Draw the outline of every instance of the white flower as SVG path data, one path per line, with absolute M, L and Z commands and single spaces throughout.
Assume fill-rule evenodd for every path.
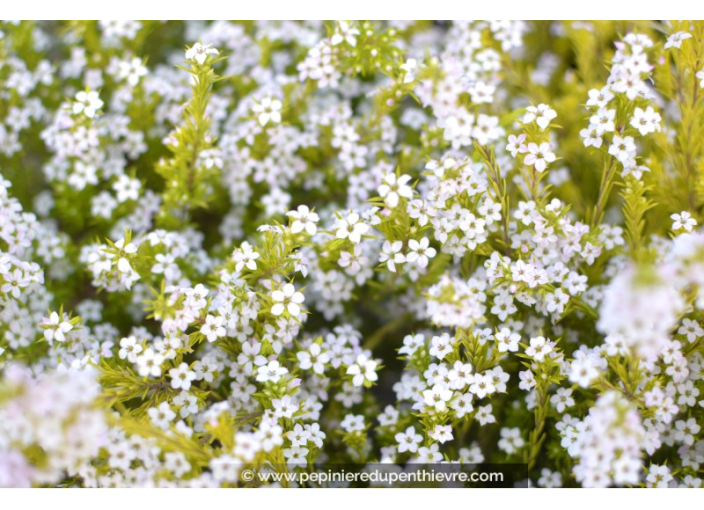
M 491 404 L 486 404 L 488 405 L 478 407 L 475 417 L 480 424 L 481 425 L 485 425 L 488 423 L 496 423 L 496 418 L 491 414 L 493 409 Z
M 304 303 L 304 297 L 302 293 L 296 291 L 293 284 L 288 283 L 283 286 L 283 290 L 275 290 L 272 294 L 272 299 L 275 303 L 271 309 L 271 313 L 276 316 L 279 316 L 283 314 L 286 309 L 292 317 L 297 317 L 301 312 L 300 304 Z
M 650 106 L 645 110 L 636 106 L 633 115 L 630 121 L 630 125 L 637 129 L 644 137 L 647 134 L 657 131 L 659 132 L 661 128 L 660 126 L 661 116 Z
M 351 433 L 359 431 L 363 431 L 365 427 L 364 420 L 364 416 L 362 415 L 347 414 L 343 420 L 340 424 L 341 429 L 346 432 Z
M 516 427 L 514 428 L 501 428 L 500 433 L 501 439 L 498 441 L 497 446 L 509 455 L 517 452 L 525 443 L 521 436 L 520 428 Z
M 553 163 L 556 159 L 555 153 L 551 152 L 550 143 L 544 142 L 538 145 L 534 143 L 529 143 L 527 149 L 528 154 L 524 157 L 525 165 L 534 166 L 538 172 L 543 172 L 546 168 L 548 163 Z
M 558 388 L 555 395 L 551 396 L 550 401 L 552 405 L 559 413 L 563 413 L 566 409 L 571 407 L 575 405 L 575 401 L 572 397 L 572 390 L 568 388 Z
M 132 269 L 128 259 L 125 255 L 129 255 L 134 254 L 138 251 L 137 246 L 133 243 L 129 243 L 126 245 L 124 245 L 126 239 L 122 238 L 115 243 L 115 246 L 120 249 L 120 253 L 118 257 L 117 267 L 120 272 L 125 273 L 131 273 Z
M 327 352 L 323 352 L 320 345 L 317 343 L 313 343 L 307 351 L 299 351 L 296 355 L 299 361 L 299 367 L 303 370 L 307 370 L 312 368 L 315 373 L 319 374 L 323 374 L 325 369 L 325 365 L 330 361 L 330 357 Z
M 516 333 L 512 333 L 509 329 L 504 327 L 497 333 L 496 333 L 495 337 L 498 347 L 499 352 L 517 352 L 519 347 L 520 335 Z
M 428 434 L 431 438 L 437 441 L 441 444 L 453 440 L 452 426 L 448 425 L 436 425 L 432 432 Z
M 168 429 L 172 420 L 176 417 L 176 413 L 172 409 L 168 402 L 165 401 L 160 403 L 158 407 L 152 407 L 148 409 L 148 415 L 155 425 L 163 429 Z
M 392 272 L 396 272 L 395 264 L 399 264 L 405 262 L 406 260 L 405 256 L 400 252 L 403 245 L 402 241 L 395 241 L 391 244 L 387 239 L 382 246 L 382 250 L 380 254 L 380 263 L 386 262 L 388 269 Z
M 116 197 L 118 202 L 122 203 L 128 200 L 138 200 L 139 196 L 139 192 L 141 185 L 139 180 L 131 178 L 124 174 L 121 174 L 113 184 L 113 189 L 116 193 Z
M 588 388 L 592 381 L 596 379 L 600 374 L 597 365 L 597 359 L 593 356 L 584 356 L 574 358 L 576 359 L 570 364 L 569 380 L 583 388 Z
M 537 361 L 543 361 L 546 355 L 552 351 L 552 348 L 545 338 L 541 336 L 530 339 L 530 344 L 526 351 L 526 355 L 531 357 Z
M 483 398 L 487 395 L 495 392 L 496 390 L 493 379 L 490 375 L 480 374 L 476 374 L 473 378 L 473 382 L 469 388 L 470 392 L 477 396 L 479 398 Z
M 615 121 L 616 109 L 609 109 L 602 107 L 597 110 L 596 114 L 591 116 L 590 121 L 589 129 L 595 131 L 597 137 L 599 137 L 604 134 L 615 130 Z
M 283 453 L 287 463 L 293 466 L 305 466 L 308 462 L 306 457 L 309 453 L 309 449 L 304 447 L 293 447 L 284 449 Z
M 224 337 L 226 334 L 226 330 L 223 324 L 225 319 L 221 316 L 206 315 L 205 322 L 201 327 L 200 332 L 205 336 L 210 343 L 214 342 L 219 337 Z
M 270 121 L 275 124 L 281 123 L 281 113 L 282 105 L 281 101 L 275 98 L 265 97 L 260 102 L 253 105 L 252 110 L 257 116 L 259 122 L 262 126 L 266 126 Z
M 438 411 L 443 411 L 447 408 L 447 404 L 451 399 L 453 394 L 452 391 L 439 384 L 436 384 L 430 389 L 423 391 L 423 395 L 424 401 L 427 406 L 435 408 Z
M 139 79 L 147 74 L 147 69 L 143 64 L 141 59 L 137 58 L 132 58 L 131 60 L 125 61 L 121 61 L 119 65 L 119 77 L 122 79 L 126 79 L 129 84 L 134 87 L 139 83 Z
M 356 37 L 360 32 L 356 28 L 352 28 L 348 21 L 339 21 L 336 30 L 332 37 L 330 42 L 332 46 L 338 46 L 341 42 L 346 41 L 350 46 L 355 47 L 357 42 Z
M 44 338 L 51 343 L 55 340 L 59 342 L 64 342 L 66 339 L 65 334 L 72 330 L 73 326 L 70 322 L 61 320 L 57 312 L 51 312 L 49 319 L 48 326 L 44 331 Z
M 294 428 L 286 433 L 286 436 L 291 442 L 292 447 L 304 447 L 311 438 L 311 433 L 307 430 L 298 422 L 294 427 Z
M 437 443 L 434 443 L 427 447 L 424 446 L 419 448 L 418 453 L 418 457 L 412 461 L 414 462 L 419 463 L 431 464 L 440 462 L 443 458 L 443 454 L 439 452 L 439 447 Z
M 416 76 L 416 73 L 418 69 L 418 63 L 416 59 L 411 58 L 406 60 L 406 62 L 399 67 L 405 71 L 404 84 L 410 83 L 414 81 Z
M 535 121 L 538 126 L 543 130 L 547 128 L 551 120 L 557 117 L 557 113 L 546 104 L 541 104 L 536 107 L 532 106 L 527 107 L 527 112 L 523 118 L 523 123 L 527 124 Z
M 135 336 L 131 336 L 120 339 L 120 349 L 118 355 L 120 359 L 126 359 L 132 363 L 136 362 L 138 354 L 143 351 L 142 345 L 138 343 Z
M 362 248 L 355 245 L 352 252 L 342 251 L 338 263 L 341 267 L 345 268 L 347 274 L 352 275 L 358 275 L 369 259 L 363 255 Z
M 591 89 L 588 93 L 590 99 L 586 102 L 587 106 L 595 106 L 599 108 L 605 107 L 615 96 L 610 90 L 608 86 L 606 86 L 601 89 Z
M 451 408 L 455 411 L 457 418 L 461 418 L 470 413 L 474 410 L 472 403 L 473 397 L 473 393 L 467 392 L 454 399 L 450 405 Z
M 412 187 L 407 184 L 412 178 L 408 175 L 402 175 L 397 178 L 396 174 L 392 173 L 389 173 L 384 176 L 382 184 L 377 189 L 380 197 L 385 198 L 385 204 L 391 209 L 395 208 L 398 204 L 400 197 L 411 199 L 413 195 Z
M 405 432 L 400 432 L 395 435 L 395 439 L 398 444 L 398 449 L 399 453 L 409 452 L 414 453 L 418 451 L 418 446 L 423 440 L 423 435 L 418 434 L 413 426 L 409 426 Z
M 294 220 L 291 226 L 291 232 L 294 234 L 298 234 L 304 230 L 311 236 L 315 235 L 317 231 L 317 224 L 319 221 L 319 217 L 317 213 L 313 212 L 305 205 L 300 205 L 297 209 L 297 211 L 289 211 L 286 215 Z
M 165 360 L 164 356 L 156 352 L 152 349 L 148 347 L 137 359 L 138 372 L 143 377 L 151 376 L 154 377 L 159 377 L 161 374 L 161 365 Z
M 246 241 L 242 243 L 241 248 L 235 250 L 232 257 L 236 264 L 235 268 L 239 273 L 245 267 L 253 271 L 257 269 L 256 260 L 260 257 L 259 253 L 254 251 L 251 245 Z
M 523 152 L 527 151 L 527 147 L 523 143 L 526 138 L 526 134 L 521 134 L 517 137 L 514 135 L 509 135 L 508 139 L 508 143 L 506 149 L 511 155 L 511 156 L 515 158 L 519 152 Z
M 457 390 L 462 390 L 474 381 L 474 377 L 472 374 L 472 365 L 468 363 L 464 363 L 458 359 L 454 364 L 452 369 L 448 373 L 447 377 L 450 383 L 450 388 Z
M 189 368 L 188 364 L 182 363 L 176 368 L 174 368 L 169 371 L 169 375 L 171 378 L 171 386 L 175 389 L 181 389 L 185 391 L 189 390 L 191 386 L 191 382 L 196 378 L 196 373 Z
M 369 230 L 369 225 L 360 221 L 360 216 L 356 213 L 351 213 L 344 219 L 338 219 L 336 237 L 339 239 L 349 239 L 352 243 L 357 244 L 361 241 L 361 236 Z
M 408 242 L 409 251 L 406 256 L 406 260 L 411 263 L 417 261 L 418 266 L 422 268 L 427 267 L 429 260 L 435 256 L 437 252 L 433 247 L 429 247 L 429 239 L 424 237 L 419 241 L 412 239 Z
M 535 387 L 536 383 L 533 372 L 526 370 L 519 372 L 519 380 L 520 378 L 519 389 L 523 390 L 528 391 Z
M 270 381 L 275 383 L 279 381 L 288 371 L 285 367 L 281 367 L 279 362 L 276 360 L 272 360 L 266 365 L 258 368 L 256 380 L 260 382 L 266 382 Z
M 75 97 L 76 101 L 73 105 L 73 113 L 76 114 L 83 112 L 88 118 L 93 118 L 97 112 L 105 103 L 99 98 L 99 94 L 94 91 L 87 92 L 85 91 L 79 91 Z
M 682 325 L 677 332 L 681 335 L 685 335 L 687 339 L 690 343 L 695 341 L 698 338 L 704 336 L 704 330 L 701 326 L 697 321 L 686 318 L 682 320 Z
M 682 229 L 688 232 L 692 232 L 693 227 L 697 225 L 697 221 L 692 217 L 690 212 L 683 211 L 679 214 L 673 214 L 670 216 L 673 221 L 672 230 L 678 230 Z
M 585 128 L 580 131 L 580 135 L 583 139 L 583 145 L 586 147 L 592 146 L 595 148 L 600 148 L 603 142 L 602 138 L 597 135 L 597 131 L 590 126 L 590 128 Z
M 203 65 L 208 55 L 218 55 L 218 50 L 212 47 L 212 44 L 204 45 L 197 41 L 192 47 L 187 50 L 185 54 L 185 58 L 189 60 L 195 60 L 198 64 Z
M 692 34 L 683 31 L 679 31 L 669 36 L 666 42 L 664 48 L 666 49 L 673 48 L 680 48 L 683 41 L 687 39 L 692 38 Z
M 376 372 L 377 362 L 369 359 L 363 354 L 359 354 L 356 359 L 355 363 L 349 366 L 346 372 L 349 375 L 353 375 L 353 386 L 362 386 L 366 381 L 373 382 L 377 381 L 378 375 Z
M 668 488 L 670 483 L 673 479 L 670 470 L 667 466 L 663 465 L 661 466 L 652 464 L 648 470 L 648 476 L 646 477 L 647 487 L 664 488 Z

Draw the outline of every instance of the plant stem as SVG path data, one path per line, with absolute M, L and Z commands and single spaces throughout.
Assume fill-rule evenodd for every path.
M 604 210 L 609 197 L 612 185 L 613 175 L 615 168 L 615 158 L 610 157 L 608 166 L 606 167 L 602 177 L 597 204 L 596 204 L 592 218 L 591 225 L 592 230 L 599 225 L 603 216 Z

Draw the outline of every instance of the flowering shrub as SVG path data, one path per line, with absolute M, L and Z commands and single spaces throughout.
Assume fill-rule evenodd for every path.
M 700 486 L 704 459 L 704 326 L 704 234 L 696 228 L 704 213 L 704 25 L 700 22 L 276 22 L 80 22 L 57 23 L 0 23 L 0 486 L 258 486 L 262 482 L 240 477 L 244 469 L 304 472 L 317 463 L 524 463 L 532 486 Z

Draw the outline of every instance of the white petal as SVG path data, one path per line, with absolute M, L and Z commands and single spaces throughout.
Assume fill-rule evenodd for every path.
M 126 273 L 131 271 L 131 267 L 129 261 L 125 258 L 123 257 L 119 259 L 118 264 L 118 270 L 121 272 Z
M 294 303 L 290 303 L 288 306 L 288 311 L 291 316 L 296 317 L 300 314 L 300 308 L 298 304 Z

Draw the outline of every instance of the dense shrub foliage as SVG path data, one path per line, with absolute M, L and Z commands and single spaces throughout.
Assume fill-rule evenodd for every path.
M 0 24 L 0 486 L 252 486 L 260 482 L 240 479 L 242 469 L 307 471 L 316 463 L 492 462 L 526 464 L 532 486 L 700 486 L 704 459 L 704 356 L 704 235 L 697 228 L 704 212 L 704 22 L 658 22 L 80 22 Z

